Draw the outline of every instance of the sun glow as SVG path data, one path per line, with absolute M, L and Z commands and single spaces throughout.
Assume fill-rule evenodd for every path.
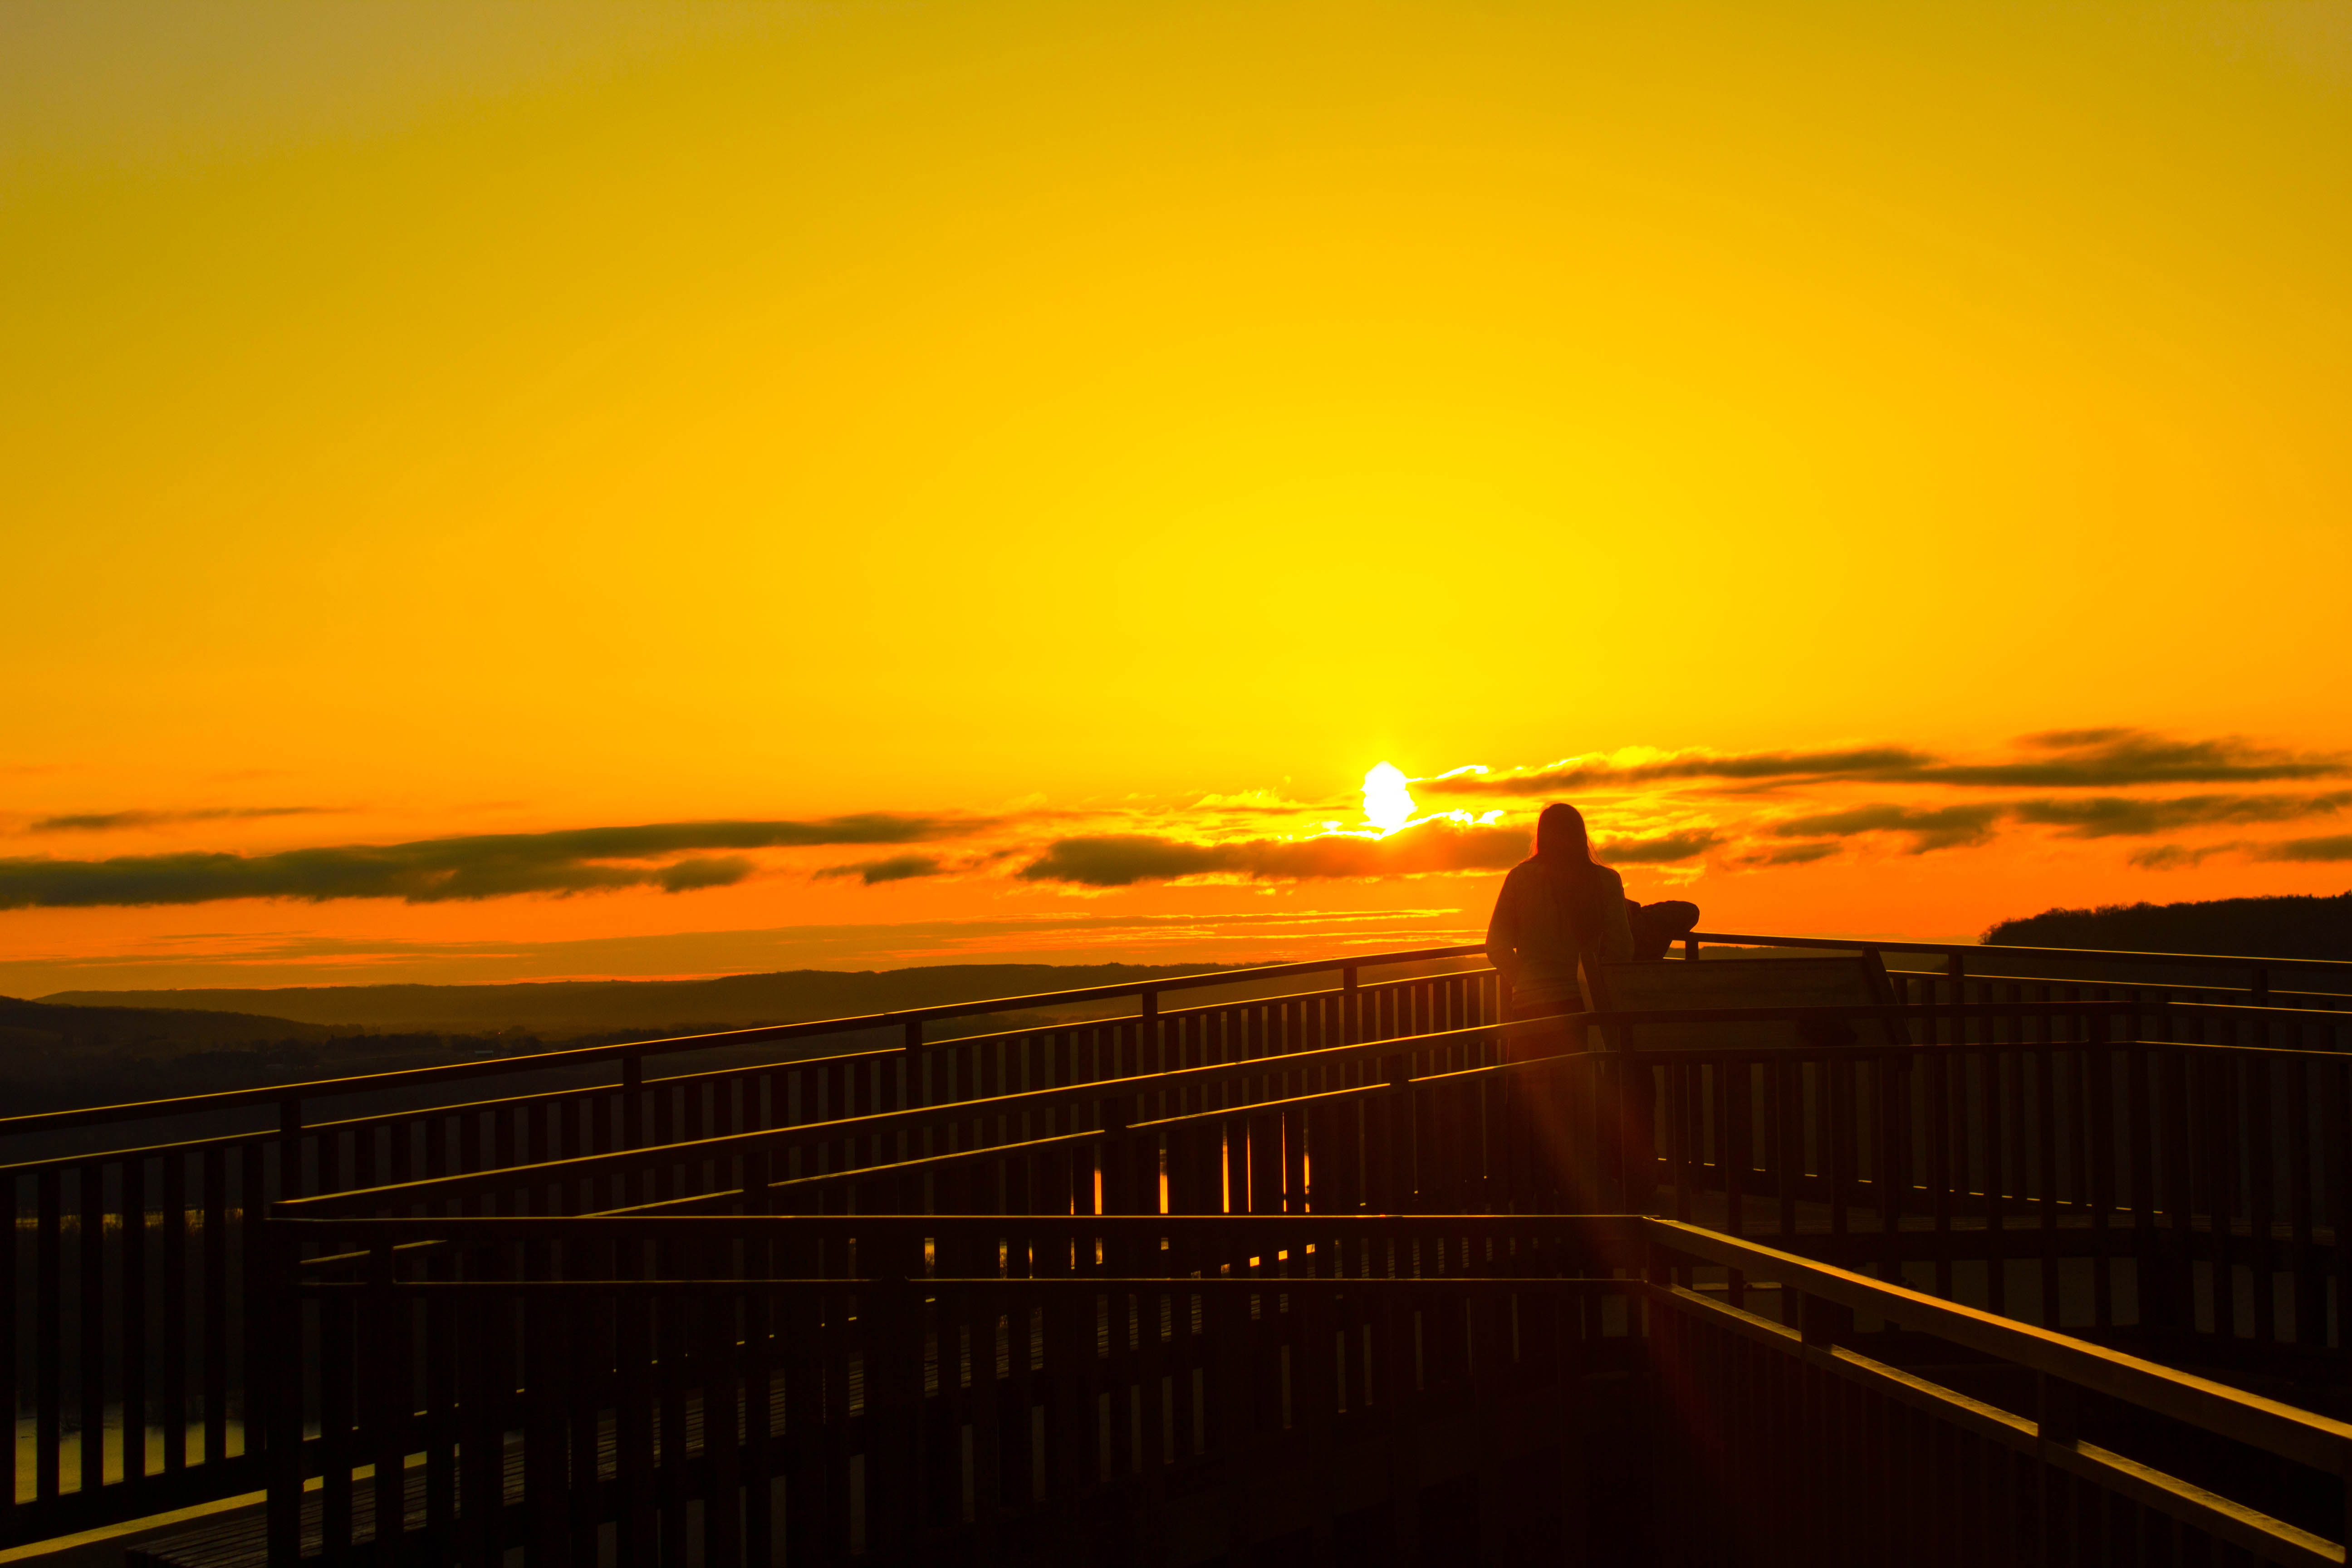
M 1406 776 L 1393 765 L 1383 761 L 1367 772 L 1362 787 L 1364 816 L 1386 836 L 1405 826 L 1413 816 L 1416 805 L 1408 789 Z

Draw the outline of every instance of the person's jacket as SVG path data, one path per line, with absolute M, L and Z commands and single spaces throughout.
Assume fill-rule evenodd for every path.
M 1488 957 L 1510 982 L 1515 1010 L 1572 1011 L 1582 1006 L 1577 974 L 1580 960 L 1625 961 L 1634 954 L 1622 879 L 1614 870 L 1595 864 L 1536 856 L 1512 868 L 1497 898 L 1486 942 Z

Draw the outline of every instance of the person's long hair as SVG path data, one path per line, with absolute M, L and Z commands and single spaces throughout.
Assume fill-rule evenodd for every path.
M 1585 819 L 1577 808 L 1563 802 L 1548 805 L 1538 816 L 1534 861 L 1548 872 L 1554 898 L 1562 900 L 1562 913 L 1580 951 L 1597 952 L 1601 945 L 1604 916 L 1596 898 L 1617 896 L 1601 865 L 1593 855 Z
M 1537 826 L 1535 854 L 1550 864 L 1578 867 L 1600 864 L 1592 852 L 1585 819 L 1577 808 L 1563 802 L 1548 805 L 1539 815 Z

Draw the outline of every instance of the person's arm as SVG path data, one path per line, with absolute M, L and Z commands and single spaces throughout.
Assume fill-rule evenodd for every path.
M 1486 942 L 1486 957 L 1500 973 L 1506 988 L 1516 989 L 1522 970 L 1517 951 L 1518 925 L 1517 901 L 1511 879 L 1507 877 L 1496 898 Z

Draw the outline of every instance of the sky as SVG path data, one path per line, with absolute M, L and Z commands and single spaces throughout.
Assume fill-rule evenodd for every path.
M 2352 450 L 2352 11 L 2332 4 L 1513 5 L 598 4 L 15 0 L 0 19 L 0 990 L 492 980 L 988 961 L 1240 962 L 1473 941 L 1545 801 L 1577 801 L 1634 897 L 1693 899 L 1710 931 L 1956 940 L 2047 907 L 2352 887 L 2352 717 L 2343 698 Z

